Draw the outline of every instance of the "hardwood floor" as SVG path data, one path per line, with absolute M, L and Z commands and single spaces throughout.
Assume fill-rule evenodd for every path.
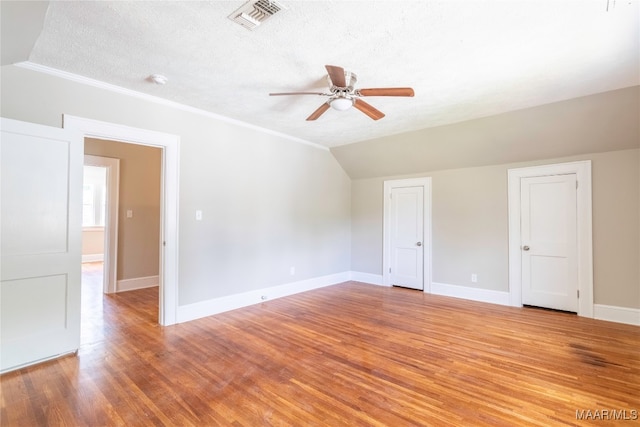
M 640 327 L 594 320 L 550 311 L 499 306 L 430 295 L 421 292 L 349 282 L 170 327 L 157 326 L 157 288 L 105 297 L 102 303 L 103 320 L 90 315 L 78 356 L 71 356 L 1 376 L 1 426 L 138 426 L 155 425 L 178 426 L 312 426 L 507 425 L 637 425 L 640 408 Z M 624 420 L 613 421 L 611 411 Z

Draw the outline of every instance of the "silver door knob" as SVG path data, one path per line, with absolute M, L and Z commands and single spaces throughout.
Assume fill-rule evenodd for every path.
M 416 245 L 420 247 L 421 245 L 422 247 L 422 242 L 417 242 Z
M 525 245 L 525 246 L 522 247 L 523 251 L 529 251 L 530 249 L 530 247 Z

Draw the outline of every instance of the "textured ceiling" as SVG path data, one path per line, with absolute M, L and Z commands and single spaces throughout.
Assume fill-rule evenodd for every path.
M 287 7 L 251 32 L 226 18 L 245 2 L 239 1 L 114 1 L 50 1 L 42 30 L 28 61 L 177 102 L 329 147 L 435 126 L 442 125 L 640 84 L 640 45 L 638 0 L 400 1 L 281 1 Z M 375 122 L 354 108 L 343 112 L 329 110 L 315 122 L 304 121 L 325 99 L 317 96 L 268 97 L 269 91 L 327 91 L 324 64 L 338 65 L 358 74 L 358 88 L 401 86 L 414 87 L 415 98 L 370 97 L 366 100 L 387 115 Z M 164 74 L 170 81 L 163 87 L 145 80 L 152 73 Z

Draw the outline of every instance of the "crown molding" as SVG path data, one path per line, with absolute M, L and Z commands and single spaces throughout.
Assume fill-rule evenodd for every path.
M 112 92 L 158 104 L 210 118 L 282 138 L 326 151 L 330 151 L 328 147 L 309 141 L 248 123 L 204 110 L 158 97 L 86 77 L 54 68 L 27 61 L 13 64 L 18 67 L 50 75 Z

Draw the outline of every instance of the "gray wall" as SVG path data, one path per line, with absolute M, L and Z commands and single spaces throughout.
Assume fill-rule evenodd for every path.
M 350 270 L 350 179 L 329 152 L 262 132 L 223 121 L 13 66 L 4 66 L 1 71 L 1 116 L 56 127 L 61 127 L 63 113 L 72 115 L 180 135 L 179 242 L 179 304 L 183 305 L 232 294 Z M 203 210 L 203 221 L 195 221 L 195 209 Z M 295 277 L 288 274 L 291 266 L 296 268 Z
M 640 308 L 640 118 L 640 86 L 627 88 L 451 125 L 434 128 L 333 148 L 332 152 L 352 178 L 352 271 L 382 275 L 383 183 L 385 179 L 432 176 L 433 244 L 433 282 L 508 292 L 508 242 L 507 169 L 512 168 L 579 160 L 592 160 L 593 201 L 594 299 L 596 304 Z M 478 283 L 469 282 L 472 272 L 478 275 Z
M 440 171 L 411 176 L 430 176 L 433 180 L 432 216 L 433 238 L 432 257 L 434 282 L 502 291 L 508 291 L 508 223 L 507 200 L 507 170 L 511 168 L 580 160 L 592 160 L 593 210 L 594 295 L 594 303 L 624 307 L 640 308 L 640 275 L 638 271 L 640 202 L 639 191 L 640 150 L 633 149 L 541 161 Z M 387 179 L 407 178 L 407 175 L 356 180 L 352 184 L 352 232 L 351 241 L 352 271 L 382 275 L 382 230 L 383 182 Z M 470 283 L 471 273 L 478 274 L 478 283 Z
M 631 88 L 593 96 L 371 142 L 370 151 L 363 142 L 328 152 L 244 127 L 8 65 L 2 68 L 1 116 L 58 127 L 63 113 L 180 135 L 180 244 L 179 301 L 181 305 L 274 285 L 350 270 L 381 275 L 382 255 L 382 183 L 385 177 L 433 176 L 433 281 L 468 286 L 470 273 L 478 274 L 478 287 L 507 291 L 507 168 L 583 159 L 593 160 L 595 303 L 640 308 L 640 174 L 639 87 Z M 203 221 L 195 222 L 194 210 L 203 209 Z M 289 276 L 290 266 L 296 266 L 296 276 Z
M 592 160 L 593 211 L 594 291 L 594 303 L 640 309 L 640 274 L 638 270 L 640 255 L 639 223 L 640 215 L 640 149 L 633 149 L 538 161 L 440 171 L 421 174 L 363 179 L 352 181 L 352 271 L 382 275 L 383 193 L 384 179 L 424 176 L 432 177 L 433 194 L 432 203 L 432 239 L 433 282 L 503 291 L 508 291 L 508 223 L 507 200 L 507 169 L 512 168 L 579 160 Z M 470 283 L 471 273 L 478 274 L 478 283 Z

